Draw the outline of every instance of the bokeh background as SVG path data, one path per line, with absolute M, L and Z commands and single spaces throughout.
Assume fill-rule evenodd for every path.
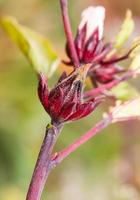
M 36 77 L 25 58 L 19 50 L 0 29 L 0 200 L 24 200 L 25 196 L 40 146 L 44 135 L 45 127 L 50 120 L 38 100 L 37 93 L 37 82 Z M 42 199 L 53 200 L 69 200 L 73 199 L 86 200 L 140 200 L 140 126 L 138 121 L 113 124 L 75 152 L 53 171 L 48 180 Z M 61 58 L 65 58 L 64 46 L 65 42 L 60 12 L 59 0 L 0 0 L 0 15 L 7 14 L 14 16 L 24 24 L 43 34 L 53 43 L 56 50 Z M 133 36 L 140 35 L 140 0 L 75 0 L 69 0 L 69 6 L 72 25 L 74 33 L 76 32 L 76 27 L 80 19 L 80 14 L 83 9 L 90 5 L 96 5 L 100 4 L 106 7 L 107 15 L 105 24 L 106 28 L 105 33 L 107 39 L 114 38 L 119 29 L 121 23 L 127 9 L 129 8 L 133 11 L 136 27 Z M 102 116 L 103 106 L 87 118 L 72 124 L 67 124 L 62 133 L 56 146 L 56 150 L 63 148 L 94 125 Z M 61 64 L 55 75 L 49 82 L 50 86 L 55 82 L 63 67 Z M 135 84 L 139 84 L 138 80 Z

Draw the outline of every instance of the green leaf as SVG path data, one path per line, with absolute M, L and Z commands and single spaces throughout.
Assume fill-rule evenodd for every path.
M 138 97 L 139 95 L 138 91 L 135 89 L 137 88 L 135 88 L 127 82 L 123 82 L 121 83 L 112 89 L 111 92 L 114 96 L 115 94 L 115 97 L 119 100 L 125 101 L 135 97 Z
M 55 52 L 52 48 L 48 40 L 47 40 L 43 37 L 35 32 L 24 26 L 19 24 L 16 20 L 16 19 L 12 17 L 6 16 L 7 17 L 2 17 L 1 22 L 1 24 L 4 29 L 10 37 L 16 44 L 19 47 L 26 57 L 36 72 L 39 73 L 41 72 L 47 74 L 47 76 L 51 76 L 53 74 L 57 67 L 59 63 L 59 60 Z
M 113 122 L 123 121 L 135 119 L 140 119 L 140 97 L 129 101 L 126 101 L 126 102 L 119 105 L 117 105 L 113 108 L 111 108 L 109 116 L 110 115 L 111 115 L 113 119 Z
M 132 32 L 134 28 L 134 22 L 132 18 L 132 14 L 130 10 L 127 10 L 125 18 L 123 23 L 121 27 L 121 29 L 117 36 L 116 35 L 116 39 L 115 42 L 114 47 L 117 49 L 121 48 L 128 39 L 132 33 Z

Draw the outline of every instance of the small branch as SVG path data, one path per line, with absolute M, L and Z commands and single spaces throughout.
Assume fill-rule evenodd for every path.
M 57 156 L 52 155 L 52 164 L 51 162 L 52 168 L 53 168 L 61 162 L 68 156 L 77 149 L 83 144 L 90 140 L 90 139 L 98 133 L 103 129 L 108 126 L 108 125 L 112 123 L 112 117 L 110 114 L 108 117 L 104 119 L 100 122 L 93 128 L 81 137 L 74 142 L 74 143 L 67 147 L 63 150 L 58 153 L 57 152 Z
M 88 141 L 98 133 L 109 125 L 113 123 L 116 123 L 121 121 L 138 120 L 140 119 L 140 111 L 139 107 L 140 103 L 140 98 L 138 98 L 136 99 L 130 100 L 124 103 L 117 105 L 113 108 L 111 110 L 108 114 L 105 115 L 103 120 L 96 124 L 93 128 L 78 139 L 72 144 L 61 151 L 51 156 L 51 165 L 50 163 L 51 168 L 53 168 L 57 166 L 60 163 L 68 156 L 82 145 Z
M 84 93 L 84 98 L 88 98 L 92 96 L 98 95 L 102 93 L 106 90 L 109 90 L 116 86 L 122 82 L 129 80 L 129 79 L 134 77 L 135 76 L 134 72 L 130 71 L 129 71 L 126 73 L 121 77 L 112 81 L 112 82 L 102 85 L 96 88 L 94 88 Z
M 74 65 L 75 67 L 79 67 L 80 63 L 79 65 L 79 61 L 77 53 L 75 46 L 72 32 L 69 18 L 68 11 L 68 5 L 67 0 L 60 0 L 61 7 L 63 20 L 64 28 L 67 40 L 68 45 L 70 52 L 71 57 Z
M 46 182 L 48 176 L 50 172 L 50 159 L 52 152 L 53 148 L 55 144 L 59 134 L 62 128 L 62 125 L 48 125 L 46 129 L 46 133 L 38 158 L 31 181 L 28 191 L 27 195 L 26 200 L 40 200 L 42 192 Z

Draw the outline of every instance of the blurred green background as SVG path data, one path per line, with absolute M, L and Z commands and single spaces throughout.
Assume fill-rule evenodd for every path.
M 44 135 L 45 127 L 50 120 L 38 100 L 37 93 L 37 82 L 36 77 L 26 60 L 19 50 L 0 29 L 0 124 L 0 200 L 24 200 L 27 189 L 42 140 Z M 75 152 L 53 171 L 48 180 L 42 199 L 55 200 L 69 200 L 73 199 L 88 200 L 140 200 L 140 194 L 140 127 L 139 122 L 131 122 L 112 125 L 105 130 Z M 60 57 L 65 58 L 64 48 L 65 40 L 60 13 L 59 0 L 0 0 L 0 15 L 7 14 L 14 16 L 24 24 L 46 36 L 54 45 Z M 105 24 L 106 28 L 105 33 L 107 38 L 114 37 L 118 30 L 127 8 L 132 10 L 136 24 L 136 28 L 133 36 L 140 35 L 140 0 L 93 0 L 69 0 L 69 4 L 72 26 L 75 34 L 77 24 L 79 23 L 81 11 L 89 5 L 103 5 L 106 7 L 107 15 Z M 75 123 L 66 125 L 62 133 L 56 146 L 56 150 L 62 149 L 76 138 L 92 127 L 102 116 L 103 108 L 100 108 L 87 118 Z M 60 65 L 55 75 L 50 82 L 50 86 L 55 82 L 63 67 Z M 137 80 L 136 84 L 139 84 Z

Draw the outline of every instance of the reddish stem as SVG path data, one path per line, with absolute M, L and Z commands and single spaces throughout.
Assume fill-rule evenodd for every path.
M 110 123 L 111 125 L 112 119 L 111 115 L 109 116 L 108 117 L 104 119 L 93 127 L 93 128 L 81 137 L 74 142 L 74 143 L 67 147 L 63 150 L 58 153 L 57 156 L 52 155 L 52 167 L 54 167 L 58 164 L 64 159 L 77 149 L 83 144 L 85 143 L 98 133 L 103 129 L 109 125 Z
M 60 163 L 68 156 L 73 152 L 79 148 L 82 145 L 88 141 L 98 133 L 100 133 L 102 129 L 106 128 L 110 124 L 122 121 L 135 120 L 139 119 L 139 116 L 132 116 L 132 117 L 128 115 L 124 117 L 120 115 L 119 117 L 118 115 L 124 107 L 125 108 L 131 106 L 132 108 L 132 102 L 134 105 L 134 100 L 137 104 L 138 103 L 140 99 L 138 97 L 137 99 L 128 101 L 121 105 L 116 106 L 111 112 L 106 115 L 104 119 L 98 123 L 93 128 L 78 139 L 73 143 L 61 151 L 51 156 L 51 161 L 52 161 L 50 165 L 52 169 L 53 168 L 55 167 Z
M 102 93 L 107 90 L 109 90 L 116 86 L 120 83 L 126 81 L 134 76 L 134 73 L 132 71 L 128 71 L 128 72 L 123 75 L 123 76 L 118 78 L 118 79 L 113 80 L 113 81 L 106 84 L 100 86 L 96 88 L 94 88 L 84 93 L 84 98 L 89 98 L 89 97 L 97 95 Z
M 72 32 L 69 18 L 68 11 L 68 5 L 67 0 L 60 0 L 61 7 L 63 20 L 64 28 L 67 40 L 68 45 L 70 52 L 71 57 L 74 65 L 75 67 L 79 67 L 80 64 L 79 61 L 77 53 L 75 46 Z
M 27 195 L 26 200 L 40 200 L 42 192 L 49 174 L 50 172 L 50 160 L 53 148 L 55 144 L 59 134 L 62 128 L 62 125 L 48 125 L 46 129 L 46 132 L 44 140 L 38 157 L 34 171 L 31 181 L 28 191 Z

